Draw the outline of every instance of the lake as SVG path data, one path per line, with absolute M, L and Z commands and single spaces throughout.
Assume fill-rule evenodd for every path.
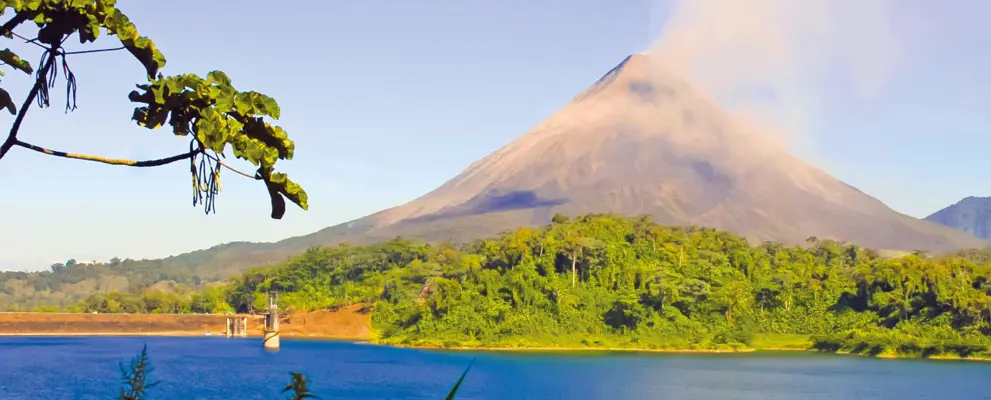
M 120 387 L 118 361 L 126 364 L 147 344 L 152 367 L 151 380 L 161 382 L 149 391 L 149 399 L 282 399 L 280 391 L 289 381 L 289 371 L 305 371 L 312 391 L 324 399 L 442 399 L 472 358 L 476 360 L 459 393 L 458 399 L 741 399 L 991 399 L 991 363 L 968 361 L 883 360 L 862 357 L 788 352 L 720 354 L 682 354 L 578 352 L 561 353 L 477 352 L 401 349 L 345 342 L 283 339 L 280 352 L 264 351 L 259 339 L 137 337 L 0 337 L 0 398 L 5 399 L 115 399 Z

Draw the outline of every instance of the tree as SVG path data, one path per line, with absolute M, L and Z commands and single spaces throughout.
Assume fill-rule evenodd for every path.
M 577 282 L 577 267 L 579 258 L 584 256 L 586 248 L 594 245 L 595 243 L 592 239 L 584 237 L 573 228 L 563 231 L 561 239 L 562 248 L 568 256 L 571 262 L 571 275 L 572 287 L 575 287 Z
M 295 145 L 283 129 L 266 121 L 265 117 L 275 120 L 280 117 L 280 108 L 273 98 L 253 91 L 241 92 L 234 88 L 229 77 L 221 71 L 211 71 L 203 78 L 192 73 L 166 77 L 159 72 L 166 64 L 166 58 L 150 39 L 139 35 L 136 26 L 115 6 L 116 0 L 0 0 L 0 14 L 7 13 L 12 17 L 0 27 L 0 33 L 10 39 L 17 37 L 42 48 L 42 57 L 37 71 L 26 61 L 9 49 L 0 50 L 0 61 L 13 69 L 34 77 L 34 84 L 19 109 L 6 89 L 0 88 L 0 108 L 5 108 L 15 117 L 7 136 L 0 146 L 0 160 L 15 146 L 51 156 L 134 167 L 155 167 L 188 159 L 192 178 L 194 206 L 202 203 L 207 214 L 214 210 L 214 198 L 219 191 L 221 167 L 264 183 L 270 195 L 273 218 L 279 219 L 284 215 L 286 198 L 303 209 L 308 209 L 307 196 L 304 190 L 283 173 L 275 172 L 276 161 L 292 159 Z M 166 158 L 142 161 L 116 159 L 53 150 L 18 139 L 19 129 L 32 103 L 44 108 L 50 105 L 50 89 L 56 86 L 59 68 L 63 71 L 67 94 L 65 106 L 67 112 L 75 109 L 76 77 L 71 70 L 69 60 L 77 56 L 113 50 L 127 50 L 145 67 L 148 81 L 138 85 L 127 97 L 137 105 L 132 118 L 139 125 L 153 130 L 168 124 L 176 136 L 189 137 L 188 151 Z M 95 42 L 102 32 L 117 37 L 122 46 L 110 49 L 69 50 L 66 45 L 70 37 L 76 35 L 80 44 Z M 224 162 L 228 146 L 235 157 L 246 160 L 257 168 L 252 175 L 239 171 Z M 14 32 L 15 28 L 31 20 L 38 26 L 37 37 L 31 40 Z

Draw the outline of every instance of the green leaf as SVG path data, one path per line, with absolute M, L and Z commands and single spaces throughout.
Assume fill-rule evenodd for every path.
M 277 161 L 279 157 L 279 153 L 278 150 L 272 147 L 266 146 L 264 149 L 263 165 L 274 165 Z
M 254 113 L 254 106 L 250 95 L 246 93 L 236 93 L 234 101 L 234 105 L 235 111 L 239 114 L 243 116 L 248 116 Z
M 96 0 L 96 4 L 95 9 L 98 14 L 104 16 L 109 16 L 116 12 L 116 0 Z
M 229 86 L 232 84 L 230 79 L 224 72 L 215 70 L 211 71 L 207 74 L 207 78 L 208 83 L 217 83 L 224 86 Z
M 260 117 L 256 117 L 247 120 L 245 125 L 244 134 L 253 139 L 259 140 L 266 146 L 277 149 L 279 158 L 290 159 L 295 146 L 281 128 L 273 126 L 267 123 Z
M 236 91 L 229 87 L 221 88 L 220 94 L 215 97 L 215 102 L 214 106 L 218 111 L 226 114 L 234 110 L 235 101 L 236 95 Z
M 164 89 L 162 85 L 156 85 L 151 87 L 151 91 L 154 96 L 154 100 L 156 104 L 161 105 L 165 105 L 165 96 Z
M 156 108 L 151 110 L 148 114 L 147 120 L 145 126 L 151 129 L 156 129 L 164 125 L 168 118 L 168 110 L 163 108 Z
M 287 175 L 283 174 L 274 174 L 279 175 L 284 179 L 284 190 L 282 193 L 291 201 L 304 210 L 308 210 L 308 196 L 305 191 L 301 186 L 289 179 Z
M 104 21 L 104 26 L 109 30 L 111 34 L 117 35 L 122 42 L 127 41 L 132 41 L 138 37 L 138 33 L 134 24 L 130 22 L 127 16 L 118 10 L 117 10 Z
M 189 134 L 189 121 L 187 117 L 182 113 L 172 112 L 170 118 L 169 123 L 173 128 L 173 133 L 177 136 L 185 136 Z
M 272 98 L 263 94 L 255 92 L 251 92 L 252 99 L 254 108 L 260 112 L 270 116 L 274 119 L 279 119 L 280 115 L 280 108 L 277 102 Z
M 43 0 L 24 0 L 23 3 L 22 7 L 25 9 L 33 11 L 37 11 L 41 6 L 43 2 Z
M 129 20 L 127 16 L 118 10 L 116 10 L 104 21 L 104 25 L 111 34 L 116 34 L 125 48 L 137 59 L 144 65 L 149 80 L 155 79 L 159 70 L 165 66 L 166 62 L 164 55 L 157 49 L 154 43 L 146 37 L 139 36 L 136 27 Z
M 258 174 L 265 183 L 271 197 L 272 211 L 272 219 L 281 219 L 285 212 L 285 200 L 281 197 L 284 196 L 304 210 L 308 210 L 308 196 L 301 186 L 290 180 L 286 174 L 282 173 L 271 173 L 271 167 L 262 166 L 258 170 Z
M 13 101 L 9 93 L 5 89 L 0 88 L 0 107 L 4 107 L 9 111 L 11 115 L 16 115 L 16 106 Z
M 166 88 L 168 88 L 168 94 L 174 96 L 179 94 L 183 92 L 186 88 L 183 81 L 174 77 L 170 77 L 165 79 L 164 83 Z
M 29 62 L 20 58 L 17 54 L 13 52 L 8 48 L 0 51 L 0 61 L 1 61 L 17 69 L 29 74 L 33 73 L 33 70 Z
M 287 134 L 282 128 L 278 126 L 274 126 L 266 124 L 266 126 L 272 134 L 274 138 L 280 141 L 281 146 L 284 150 L 284 154 L 281 154 L 285 159 L 290 160 L 293 158 L 295 146 L 293 141 L 289 139 Z
M 272 211 L 270 216 L 274 219 L 280 219 L 284 216 L 286 209 L 286 205 L 285 201 L 281 195 L 278 186 L 269 181 L 265 181 L 270 197 Z
M 154 79 L 160 69 L 164 67 L 166 63 L 164 56 L 155 46 L 153 42 L 146 37 L 138 37 L 137 39 L 130 41 L 122 39 L 122 43 L 128 51 L 144 65 L 149 79 Z
M 91 14 L 87 14 L 88 22 L 83 29 L 80 29 L 79 33 L 79 37 L 80 43 L 93 42 L 99 37 L 100 33 L 100 25 L 99 21 L 95 15 Z

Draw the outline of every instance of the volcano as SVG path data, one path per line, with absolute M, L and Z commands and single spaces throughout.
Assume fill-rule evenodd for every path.
M 399 236 L 458 242 L 496 234 L 516 227 L 547 224 L 556 212 L 571 216 L 589 213 L 614 213 L 631 216 L 646 214 L 664 225 L 698 225 L 727 230 L 758 241 L 769 240 L 798 245 L 811 236 L 850 242 L 875 249 L 944 251 L 985 245 L 978 238 L 899 213 L 880 201 L 794 157 L 782 147 L 734 119 L 726 111 L 683 80 L 667 73 L 648 55 L 641 54 L 628 57 L 555 114 L 516 140 L 473 164 L 440 187 L 408 203 L 351 222 L 282 242 L 294 248 L 346 241 L 357 245 Z

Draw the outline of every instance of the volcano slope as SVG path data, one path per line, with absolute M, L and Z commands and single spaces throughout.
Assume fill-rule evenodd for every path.
M 628 57 L 565 107 L 527 133 L 474 164 L 438 188 L 406 204 L 306 236 L 288 239 L 277 247 L 298 250 L 308 246 L 346 241 L 361 244 L 400 236 L 436 240 L 464 241 L 520 227 L 547 223 L 554 214 L 616 213 L 626 215 L 649 215 L 664 225 L 700 225 L 731 231 L 755 240 L 771 240 L 789 244 L 801 243 L 810 236 L 845 241 L 877 249 L 944 251 L 985 245 L 975 237 L 896 212 L 878 200 L 793 157 L 781 147 L 740 123 L 681 79 L 669 75 L 646 54 Z
M 547 224 L 554 214 L 616 213 L 626 215 L 651 215 L 656 222 L 668 225 L 699 225 L 731 231 L 754 240 L 769 240 L 798 245 L 810 236 L 845 241 L 880 250 L 925 250 L 933 252 L 986 247 L 986 243 L 971 235 L 893 211 L 878 200 L 797 159 L 759 133 L 743 125 L 687 83 L 664 72 L 649 55 L 634 55 L 623 61 L 566 106 L 527 133 L 476 163 L 438 188 L 406 204 L 310 234 L 273 243 L 231 243 L 164 259 L 162 263 L 185 266 L 200 275 L 228 277 L 256 266 L 274 263 L 314 245 L 369 244 L 401 236 L 426 240 L 463 242 L 520 227 Z

